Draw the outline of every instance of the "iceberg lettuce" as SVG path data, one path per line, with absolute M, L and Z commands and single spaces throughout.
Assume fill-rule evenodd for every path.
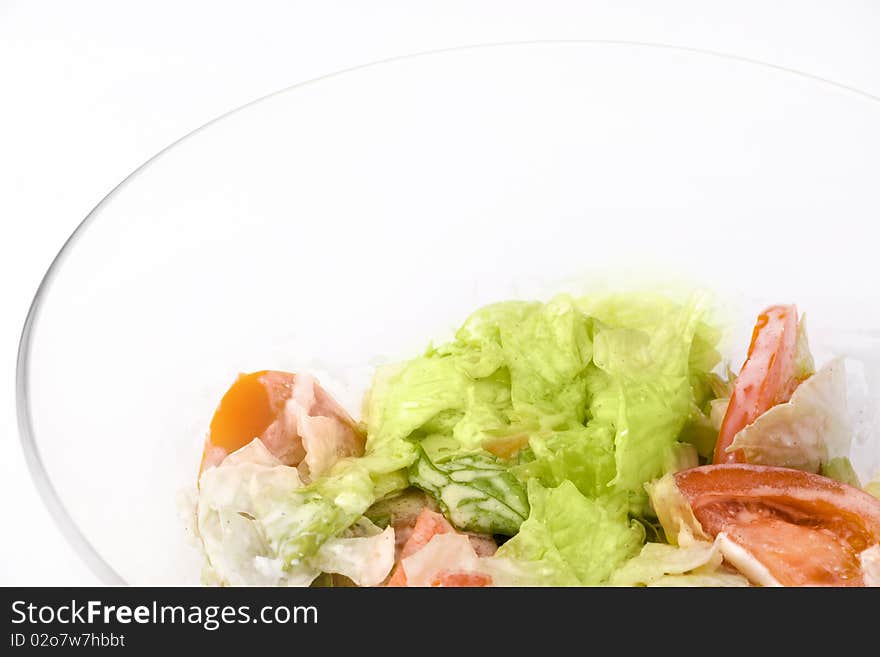
M 509 560 L 518 564 L 525 576 L 532 572 L 535 581 L 547 586 L 591 586 L 603 584 L 620 564 L 638 551 L 645 538 L 644 527 L 639 523 L 629 518 L 625 501 L 620 495 L 608 495 L 595 499 L 587 498 L 568 480 L 555 488 L 546 488 L 533 478 L 528 485 L 528 497 L 531 508 L 529 518 L 521 525 L 519 533 L 500 547 L 494 558 L 500 560 Z
M 749 586 L 748 580 L 740 575 L 721 570 L 723 558 L 717 541 L 709 542 L 700 540 L 693 542 L 684 548 L 660 543 L 647 543 L 639 554 L 625 563 L 611 576 L 610 584 L 616 586 Z
M 514 535 L 528 515 L 529 507 L 525 491 L 519 481 L 499 460 L 487 452 L 459 454 L 447 459 L 438 458 L 420 445 L 418 458 L 410 470 L 409 477 L 412 484 L 433 495 L 441 509 L 453 525 L 462 530 L 489 534 Z
M 718 331 L 707 322 L 706 304 L 699 296 L 681 304 L 658 295 L 632 294 L 577 299 L 563 295 L 546 303 L 513 301 L 486 306 L 469 317 L 450 342 L 428 348 L 419 358 L 378 370 L 364 404 L 365 454 L 325 463 L 315 481 L 301 482 L 294 469 L 268 462 L 253 443 L 248 463 L 239 463 L 235 454 L 203 476 L 201 499 L 208 556 L 223 581 L 308 583 L 321 572 L 338 572 L 360 584 L 374 584 L 385 570 L 394 529 L 362 535 L 356 532 L 376 504 L 415 486 L 425 491 L 458 529 L 513 537 L 485 565 L 500 583 L 579 585 L 600 585 L 645 542 L 645 525 L 634 518 L 651 516 L 645 484 L 677 469 L 698 464 L 698 453 L 711 453 L 710 404 L 717 395 Z M 231 526 L 237 536 L 222 535 Z M 662 577 L 687 575 L 670 571 Z
M 342 574 L 361 586 L 373 586 L 382 582 L 391 570 L 395 552 L 394 530 L 381 531 L 357 512 L 364 502 L 349 478 L 344 476 L 333 481 L 338 487 L 333 495 L 326 480 L 322 489 L 327 498 L 318 497 L 312 487 L 303 486 L 296 468 L 283 465 L 258 438 L 251 443 L 228 456 L 219 466 L 206 470 L 201 476 L 197 510 L 197 529 L 207 561 L 205 580 L 228 585 L 272 585 L 307 586 L 322 572 Z M 296 539 L 303 540 L 310 529 L 322 537 L 310 540 L 308 549 L 300 549 L 295 559 L 290 554 Z M 327 500 L 340 504 L 338 509 L 328 509 Z M 284 520 L 285 513 L 293 519 Z
M 583 494 L 596 498 L 612 492 L 625 492 L 635 513 L 646 510 L 643 484 L 686 462 L 696 462 L 691 450 L 680 445 L 696 413 L 706 416 L 713 395 L 711 370 L 718 362 L 718 331 L 707 324 L 705 302 L 698 296 L 683 305 L 656 295 L 634 294 L 577 299 L 562 295 L 545 304 L 530 302 L 508 302 L 491 305 L 475 312 L 455 334 L 455 338 L 398 367 L 384 369 L 377 378 L 366 405 L 368 447 L 399 443 L 412 446 L 424 440 L 440 438 L 451 441 L 450 452 L 471 453 L 485 447 L 506 459 L 513 472 L 523 480 L 535 477 L 552 487 L 571 480 Z M 415 454 L 400 446 L 401 460 L 415 460 Z

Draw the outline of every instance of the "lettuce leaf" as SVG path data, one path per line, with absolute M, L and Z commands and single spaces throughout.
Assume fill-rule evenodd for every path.
M 256 440 L 228 456 L 219 466 L 207 470 L 201 475 L 197 511 L 197 527 L 207 561 L 205 581 L 228 585 L 270 585 L 307 586 L 322 572 L 340 573 L 362 586 L 374 586 L 384 580 L 393 565 L 395 545 L 393 528 L 382 532 L 355 511 L 361 504 L 356 493 L 342 492 L 334 497 L 341 507 L 331 513 L 321 503 L 326 499 L 314 497 L 315 492 L 302 484 L 296 468 L 284 465 L 270 453 L 261 440 Z M 281 520 L 285 513 L 292 513 L 301 528 L 314 528 L 324 535 L 292 559 L 290 553 L 294 528 Z M 334 482 L 346 490 L 352 480 L 344 479 Z
M 374 487 L 369 471 L 360 464 L 356 458 L 338 463 L 330 472 L 308 486 L 298 489 L 281 493 L 270 491 L 256 499 L 256 511 L 273 552 L 280 556 L 287 568 L 296 567 L 315 554 L 324 542 L 339 534 L 353 524 L 369 507 L 374 501 Z
M 296 583 L 307 585 L 318 573 L 312 569 L 289 574 L 269 564 L 277 555 L 267 541 L 258 516 L 257 508 L 260 496 L 282 496 L 301 487 L 302 483 L 296 468 L 283 465 L 258 438 L 251 443 L 231 454 L 217 467 L 206 470 L 200 477 L 199 493 L 196 510 L 196 528 L 206 560 L 206 568 L 203 577 L 206 581 L 232 585 L 266 585 Z
M 539 576 L 540 583 L 602 584 L 622 561 L 632 556 L 644 540 L 644 527 L 629 516 L 648 513 L 644 484 L 670 471 L 697 464 L 698 448 L 685 441 L 698 416 L 706 417 L 714 394 L 711 370 L 717 363 L 717 331 L 705 322 L 705 305 L 699 297 L 683 304 L 653 295 L 631 294 L 579 299 L 561 295 L 547 303 L 506 301 L 476 311 L 446 344 L 429 348 L 421 357 L 378 371 L 363 408 L 367 440 L 364 456 L 341 459 L 306 486 L 281 464 L 268 462 L 255 452 L 238 467 L 233 454 L 210 476 L 218 479 L 203 492 L 204 522 L 217 563 L 226 558 L 213 549 L 229 538 L 231 563 L 219 568 L 246 583 L 269 581 L 307 583 L 319 572 L 335 569 L 356 582 L 372 582 L 377 578 L 388 537 L 350 535 L 371 507 L 414 484 L 429 493 L 454 524 L 464 530 L 513 536 L 494 564 L 520 582 Z M 357 571 L 355 562 L 365 555 L 379 569 Z M 235 525 L 237 537 L 223 537 L 222 532 Z
M 365 456 L 345 458 L 336 463 L 332 469 L 307 486 L 293 490 L 267 492 L 254 501 L 265 535 L 274 552 L 282 559 L 285 569 L 295 568 L 315 555 L 327 541 L 339 535 L 354 524 L 377 500 L 394 495 L 408 487 L 408 480 L 401 468 L 406 467 L 415 457 L 415 447 L 402 440 L 390 440 L 383 443 L 368 445 Z
M 814 360 L 809 346 L 809 342 L 806 327 L 806 314 L 802 313 L 798 326 L 796 348 L 794 360 L 794 377 L 802 382 L 816 373 Z
M 433 457 L 423 444 L 419 449 L 419 457 L 410 469 L 409 476 L 411 484 L 433 495 L 444 513 L 453 525 L 462 530 L 488 534 L 514 535 L 528 515 L 529 507 L 525 491 L 521 484 L 499 460 L 487 452 L 462 453 L 447 459 Z
M 722 569 L 723 556 L 717 541 L 713 542 L 698 540 L 680 547 L 659 543 L 647 543 L 638 555 L 628 561 L 611 576 L 610 584 L 616 586 L 646 586 L 650 587 L 663 586 L 688 587 L 749 586 L 749 581 L 743 576 Z
M 590 497 L 598 497 L 607 493 L 609 485 L 616 475 L 614 444 L 615 432 L 611 425 L 596 422 L 589 425 L 563 431 L 535 435 L 530 439 L 531 458 L 512 469 L 524 481 L 535 477 L 547 486 L 554 487 L 566 481 L 574 483 L 581 492 Z
M 648 587 L 747 587 L 751 586 L 748 579 L 737 573 L 719 570 L 707 573 L 697 572 L 678 575 L 666 575 L 649 583 Z
M 587 408 L 585 372 L 591 361 L 590 319 L 577 310 L 569 297 L 560 297 L 547 304 L 519 302 L 500 303 L 479 310 L 468 319 L 450 343 L 429 350 L 422 356 L 379 373 L 366 406 L 368 447 L 389 444 L 401 439 L 415 442 L 434 435 L 453 437 L 462 450 L 479 449 L 486 441 L 519 432 L 555 431 L 582 425 Z
M 695 408 L 706 404 L 711 394 L 708 370 L 718 362 L 717 352 L 708 347 L 718 336 L 704 321 L 705 302 L 697 296 L 683 306 L 652 297 L 626 296 L 586 306 L 602 321 L 594 336 L 594 361 L 598 368 L 590 388 L 597 391 L 591 405 L 594 422 L 609 423 L 615 431 L 614 448 L 616 475 L 610 483 L 616 489 L 630 493 L 634 510 L 642 508 L 646 502 L 643 485 L 673 468 L 680 453 L 679 439 Z
M 852 465 L 851 460 L 847 457 L 836 457 L 827 462 L 822 464 L 820 468 L 820 474 L 840 482 L 858 488 L 862 487 L 859 478 Z
M 625 502 L 622 497 L 609 495 L 596 499 L 587 498 L 570 482 L 566 481 L 555 488 L 545 488 L 535 479 L 528 483 L 528 497 L 531 508 L 529 517 L 520 528 L 519 533 L 499 548 L 495 558 L 516 561 L 525 572 L 533 572 L 543 585 L 572 586 L 602 584 L 623 561 L 637 552 L 644 539 L 644 528 L 637 522 L 629 519 Z
M 799 385 L 788 402 L 776 405 L 761 415 L 752 423 L 737 433 L 728 451 L 743 450 L 747 463 L 788 467 L 817 473 L 822 465 L 849 454 L 852 432 L 847 406 L 846 373 L 843 359 L 839 358 L 830 362 Z
M 372 532 L 365 536 L 341 537 L 329 540 L 319 549 L 313 562 L 316 568 L 323 572 L 341 574 L 353 581 L 356 585 L 366 587 L 379 585 L 385 580 L 393 567 L 395 554 L 395 533 L 393 528 L 388 527 L 383 531 Z
M 697 541 L 706 541 L 710 539 L 696 518 L 689 503 L 684 497 L 676 485 L 673 473 L 668 473 L 656 481 L 646 484 L 645 488 L 649 495 L 650 504 L 664 531 L 666 539 L 670 545 L 686 547 Z
M 642 485 L 673 467 L 681 451 L 676 442 L 697 413 L 706 414 L 713 394 L 711 369 L 718 363 L 718 331 L 705 322 L 705 303 L 699 296 L 684 305 L 656 295 L 634 294 L 578 299 L 562 295 L 547 303 L 509 302 L 492 305 L 477 311 L 467 320 L 451 342 L 428 350 L 423 356 L 379 374 L 367 405 L 368 447 L 398 441 L 415 443 L 435 435 L 454 439 L 458 450 L 467 451 L 494 445 L 529 445 L 517 455 L 520 477 L 538 476 L 549 487 L 570 479 L 586 495 L 601 496 L 609 485 L 635 497 L 634 508 L 645 503 Z
M 463 529 L 517 535 L 503 547 L 497 565 L 513 580 L 526 583 L 539 572 L 546 582 L 559 584 L 600 583 L 643 542 L 644 528 L 629 517 L 651 514 L 644 485 L 668 472 L 698 464 L 698 453 L 711 454 L 716 433 L 710 425 L 709 411 L 716 394 L 719 332 L 707 322 L 706 301 L 698 296 L 682 304 L 658 295 L 632 294 L 574 299 L 564 295 L 545 303 L 513 301 L 486 306 L 471 315 L 448 343 L 430 347 L 422 356 L 379 372 L 365 406 L 368 453 L 390 454 L 387 463 L 407 468 L 409 481 L 431 494 L 453 523 Z M 516 481 L 529 482 L 527 499 Z
M 878 471 L 868 483 L 864 486 L 864 490 L 875 497 L 880 498 L 880 471 Z

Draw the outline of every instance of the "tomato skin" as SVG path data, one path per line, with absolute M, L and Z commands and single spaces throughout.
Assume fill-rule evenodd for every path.
M 675 474 L 675 482 L 705 532 L 713 537 L 722 532 L 761 562 L 779 582 L 785 585 L 807 585 L 858 586 L 864 584 L 858 554 L 880 542 L 880 500 L 861 490 L 816 474 L 785 468 L 740 464 L 719 464 L 688 469 Z
M 200 473 L 209 467 L 217 465 L 229 454 L 243 447 L 255 438 L 262 437 L 283 413 L 286 402 L 292 396 L 295 375 L 287 372 L 263 370 L 246 374 L 240 374 L 222 398 L 212 418 L 199 469 Z
M 491 576 L 481 573 L 451 572 L 453 571 L 440 571 L 431 582 L 431 587 L 490 587 L 493 583 Z
M 218 465 L 229 455 L 259 438 L 272 455 L 286 466 L 298 466 L 305 461 L 304 475 L 314 477 L 338 458 L 362 455 L 365 447 L 365 437 L 343 407 L 308 373 L 296 374 L 278 371 L 265 370 L 240 375 L 223 396 L 213 416 L 205 443 L 200 471 Z M 310 452 L 318 455 L 309 462 Z M 318 472 L 310 471 L 314 464 Z
M 456 532 L 453 527 L 443 515 L 425 507 L 417 518 L 411 534 L 404 545 L 400 556 L 400 560 L 410 556 L 425 547 L 435 535 Z M 408 582 L 402 565 L 399 560 L 385 586 L 389 587 L 406 587 Z
M 387 587 L 408 587 L 408 583 L 406 574 L 401 560 L 414 554 L 423 548 L 437 535 L 451 533 L 458 533 L 443 515 L 425 507 L 417 518 L 411 534 L 404 545 L 398 561 L 385 585 Z M 493 581 L 491 576 L 483 573 L 465 572 L 450 570 L 441 570 L 433 576 L 430 582 L 431 587 L 481 587 L 492 586 Z M 469 537 L 473 548 L 476 543 L 475 552 L 488 554 L 486 538 L 481 536 L 475 537 Z
M 798 384 L 794 372 L 798 326 L 796 305 L 780 305 L 767 308 L 758 317 L 752 336 L 747 358 L 735 383 L 734 388 L 719 434 L 714 456 L 714 464 L 743 462 L 741 450 L 730 453 L 726 451 L 733 441 L 736 434 L 773 406 L 788 401 Z
M 286 372 L 264 370 L 248 374 L 240 374 L 233 384 L 224 395 L 211 421 L 209 435 L 212 444 L 223 448 L 230 453 L 244 446 L 264 432 L 283 410 L 284 404 L 292 395 L 294 375 Z

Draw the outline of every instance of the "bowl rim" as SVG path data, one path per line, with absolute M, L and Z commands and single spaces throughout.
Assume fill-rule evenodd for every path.
M 74 244 L 79 240 L 109 200 L 119 193 L 140 173 L 161 158 L 166 152 L 216 123 L 269 99 L 322 81 L 365 69 L 405 60 L 476 50 L 537 46 L 598 45 L 672 50 L 744 63 L 772 69 L 804 78 L 880 103 L 880 96 L 840 82 L 792 68 L 757 59 L 714 50 L 665 43 L 629 40 L 593 39 L 538 39 L 469 44 L 396 55 L 341 69 L 288 86 L 257 98 L 217 116 L 170 143 L 140 165 L 113 187 L 78 224 L 53 258 L 38 286 L 30 305 L 21 331 L 17 355 L 15 388 L 18 431 L 25 459 L 35 486 L 55 523 L 68 543 L 105 585 L 127 585 L 126 581 L 102 556 L 86 537 L 68 511 L 53 483 L 43 462 L 34 429 L 29 394 L 31 339 L 47 292 Z

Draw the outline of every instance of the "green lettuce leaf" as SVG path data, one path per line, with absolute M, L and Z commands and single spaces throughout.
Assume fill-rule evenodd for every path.
M 857 488 L 861 488 L 861 484 L 858 475 L 855 471 L 849 458 L 844 456 L 834 458 L 827 462 L 822 464 L 820 468 L 820 473 L 822 475 Z
M 425 449 L 423 444 L 419 449 L 419 457 L 410 469 L 409 477 L 412 484 L 433 495 L 452 524 L 461 530 L 489 534 L 514 535 L 528 515 L 529 509 L 525 491 L 517 478 L 496 458 L 487 452 L 457 454 L 450 458 L 439 458 Z
M 450 343 L 429 350 L 422 356 L 379 373 L 366 405 L 368 448 L 391 444 L 400 440 L 414 442 L 436 435 L 454 438 L 462 450 L 478 449 L 486 442 L 513 433 L 563 430 L 583 425 L 587 407 L 586 372 L 592 357 L 591 320 L 577 309 L 569 297 L 560 297 L 547 304 L 519 302 L 500 303 L 479 310 L 468 319 Z
M 868 483 L 864 486 L 864 490 L 875 497 L 880 498 L 880 471 L 878 471 Z
M 348 459 L 337 464 L 330 472 L 309 485 L 301 488 L 274 494 L 265 494 L 256 500 L 257 513 L 273 551 L 284 561 L 285 567 L 295 567 L 316 553 L 324 542 L 342 532 L 358 520 L 374 501 L 374 485 L 369 472 L 357 459 Z
M 645 485 L 653 512 L 663 529 L 667 542 L 672 545 L 687 546 L 696 540 L 709 540 L 709 536 L 705 534 L 699 522 L 694 515 L 690 504 L 684 497 L 675 482 L 674 475 L 670 472 L 659 479 Z
M 794 377 L 802 381 L 816 373 L 814 360 L 809 346 L 809 342 L 806 327 L 806 314 L 802 313 L 798 326 L 796 348 L 794 362 Z
M 616 475 L 614 444 L 615 431 L 612 426 L 599 423 L 590 423 L 589 425 L 563 431 L 535 435 L 530 440 L 531 454 L 529 459 L 512 469 L 524 481 L 535 477 L 547 486 L 554 487 L 566 481 L 574 483 L 581 492 L 590 497 L 597 497 L 607 494 L 609 484 Z
M 627 295 L 594 302 L 583 301 L 583 307 L 601 321 L 594 334 L 594 361 L 597 367 L 588 386 L 594 391 L 591 407 L 593 419 L 587 424 L 600 423 L 612 427 L 615 433 L 614 448 L 616 475 L 610 483 L 616 490 L 629 492 L 633 509 L 638 512 L 647 505 L 643 485 L 677 466 L 681 451 L 679 440 L 695 409 L 707 403 L 711 395 L 710 370 L 718 361 L 717 352 L 711 346 L 718 337 L 704 321 L 705 311 L 703 299 L 695 298 L 683 306 L 664 299 Z
M 718 331 L 705 322 L 705 304 L 699 297 L 683 305 L 657 295 L 631 294 L 577 300 L 562 295 L 547 303 L 507 302 L 484 307 L 469 318 L 451 341 L 377 377 L 367 408 L 368 447 L 401 441 L 412 444 L 436 435 L 456 440 L 456 450 L 471 451 L 514 436 L 527 446 L 515 460 L 524 467 L 517 474 L 524 478 L 537 475 L 549 487 L 571 479 L 585 495 L 601 496 L 609 485 L 635 497 L 635 507 L 644 506 L 643 484 L 674 467 L 693 417 L 707 413 L 713 395 L 711 370 L 718 362 Z M 699 451 L 708 453 L 713 446 L 712 429 L 704 426 Z
M 528 498 L 531 508 L 529 518 L 522 525 L 518 534 L 501 546 L 495 556 L 500 560 L 509 560 L 519 564 L 525 571 L 535 573 L 535 579 L 546 585 L 566 586 L 597 585 L 604 583 L 620 564 L 638 551 L 644 540 L 644 528 L 637 522 L 629 519 L 625 502 L 620 496 L 608 495 L 598 499 L 587 498 L 568 480 L 555 488 L 545 488 L 535 479 L 528 483 Z
M 449 343 L 429 348 L 422 356 L 379 372 L 366 402 L 367 453 L 385 454 L 385 481 L 392 476 L 391 467 L 404 468 L 411 483 L 428 492 L 456 526 L 468 530 L 517 535 L 502 549 L 510 558 L 499 558 L 505 572 L 517 572 L 516 581 L 526 581 L 538 571 L 557 584 L 600 583 L 641 543 L 644 530 L 629 517 L 651 515 L 644 485 L 668 472 L 698 464 L 698 454 L 711 455 L 717 433 L 708 417 L 721 380 L 712 371 L 720 360 L 716 347 L 720 333 L 707 322 L 706 302 L 698 296 L 683 304 L 658 295 L 632 294 L 576 299 L 561 295 L 548 303 L 508 302 L 484 307 L 468 318 Z M 517 479 L 529 485 L 527 500 Z M 574 541 L 575 526 L 586 534 Z
M 408 487 L 408 480 L 401 468 L 406 467 L 415 457 L 415 447 L 401 440 L 391 440 L 378 444 L 368 445 L 366 454 L 361 457 L 351 457 L 340 460 L 326 473 L 310 484 L 293 490 L 275 491 L 261 495 L 255 502 L 265 536 L 274 551 L 282 560 L 286 569 L 294 568 L 313 557 L 325 542 L 339 535 L 359 520 L 376 501 L 396 494 Z
M 695 541 L 683 548 L 660 543 L 647 543 L 638 555 L 628 561 L 611 576 L 610 584 L 616 586 L 749 586 L 748 580 L 740 575 L 721 570 L 723 558 L 717 542 Z
M 303 486 L 296 468 L 284 465 L 268 451 L 262 441 L 256 440 L 228 456 L 219 466 L 208 469 L 201 475 L 197 510 L 197 529 L 207 561 L 204 577 L 206 582 L 230 585 L 308 585 L 323 572 L 340 574 L 363 586 L 373 586 L 384 580 L 393 565 L 395 550 L 394 532 L 391 528 L 383 532 L 358 513 L 362 500 L 351 478 L 343 476 L 324 483 L 320 489 L 327 497 L 321 497 L 317 488 Z M 329 509 L 330 500 L 339 506 Z

